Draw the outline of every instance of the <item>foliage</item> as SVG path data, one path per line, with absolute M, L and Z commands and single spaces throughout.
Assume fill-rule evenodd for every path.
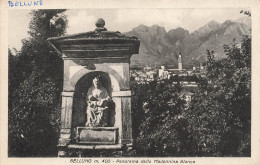
M 136 152 L 136 156 L 184 156 L 188 154 L 187 147 L 188 149 L 187 134 L 187 122 L 183 119 L 182 114 L 184 107 L 185 101 L 179 97 L 179 93 L 181 90 L 180 86 L 174 86 L 173 81 L 169 80 L 164 80 L 164 82 L 157 81 L 153 81 L 148 83 L 143 84 L 139 84 L 132 82 L 131 90 L 133 91 L 132 106 L 133 114 L 133 135 L 136 140 L 135 148 Z
M 251 38 L 245 35 L 240 46 L 235 42 L 231 45 L 224 45 L 224 50 L 228 58 L 218 61 L 214 60 L 214 51 L 207 51 L 208 56 L 207 71 L 207 76 L 201 80 L 199 89 L 192 99 L 191 105 L 189 110 L 185 111 L 184 117 L 186 118 L 191 126 L 189 132 L 192 134 L 194 143 L 198 146 L 197 150 L 194 150 L 194 155 L 201 156 L 250 156 L 250 143 L 251 109 Z
M 241 10 L 240 13 L 242 13 L 251 17 L 251 11 L 245 11 Z
M 9 127 L 9 156 L 56 156 L 56 148 L 58 137 L 59 121 L 60 113 L 58 108 L 62 84 L 63 66 L 62 59 L 56 54 L 48 43 L 46 38 L 57 36 L 64 34 L 67 22 L 64 12 L 66 10 L 33 10 L 31 13 L 32 19 L 29 25 L 30 29 L 29 33 L 31 37 L 29 39 L 23 40 L 23 44 L 20 52 L 15 57 L 9 51 L 9 109 L 8 113 Z
M 171 80 L 177 82 L 181 81 L 196 82 L 198 81 L 198 76 L 194 74 L 194 75 L 183 76 L 175 75 L 170 77 Z

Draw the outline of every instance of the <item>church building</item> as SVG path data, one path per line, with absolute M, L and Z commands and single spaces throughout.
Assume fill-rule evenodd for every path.
M 182 70 L 182 58 L 181 51 L 179 51 L 178 62 L 178 70 Z

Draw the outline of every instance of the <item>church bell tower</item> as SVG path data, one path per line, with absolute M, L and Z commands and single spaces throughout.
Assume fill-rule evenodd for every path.
M 178 69 L 181 70 L 182 70 L 182 58 L 181 51 L 179 51 L 178 62 Z

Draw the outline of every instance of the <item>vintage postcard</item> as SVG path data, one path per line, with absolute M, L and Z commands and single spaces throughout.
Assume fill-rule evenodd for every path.
M 170 164 L 232 164 L 255 165 L 260 164 L 260 126 L 259 101 L 260 93 L 259 86 L 260 78 L 259 57 L 260 1 L 255 0 L 243 1 L 211 1 L 189 0 L 169 1 L 127 1 L 113 0 L 109 1 L 59 0 L 2 0 L 1 5 L 1 87 L 1 116 L 1 149 L 0 164 L 6 165 L 31 164 Z

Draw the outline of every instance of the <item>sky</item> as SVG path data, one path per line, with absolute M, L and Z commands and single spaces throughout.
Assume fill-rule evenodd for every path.
M 222 23 L 227 20 L 233 20 L 244 16 L 239 12 L 244 9 L 239 8 L 205 9 L 201 9 L 195 8 L 197 9 L 81 9 L 73 9 L 66 11 L 68 19 L 68 23 L 67 34 L 74 34 L 83 32 L 92 31 L 95 29 L 95 23 L 98 18 L 103 18 L 106 23 L 105 27 L 110 31 L 115 31 L 126 32 L 131 30 L 141 24 L 148 26 L 157 25 L 165 27 L 166 31 L 180 27 L 192 32 L 203 26 L 212 20 Z M 22 39 L 28 38 L 29 36 L 27 32 L 29 29 L 29 23 L 31 18 L 30 14 L 30 10 L 9 10 L 8 17 L 8 44 L 11 49 L 15 48 L 19 51 L 22 45 Z

